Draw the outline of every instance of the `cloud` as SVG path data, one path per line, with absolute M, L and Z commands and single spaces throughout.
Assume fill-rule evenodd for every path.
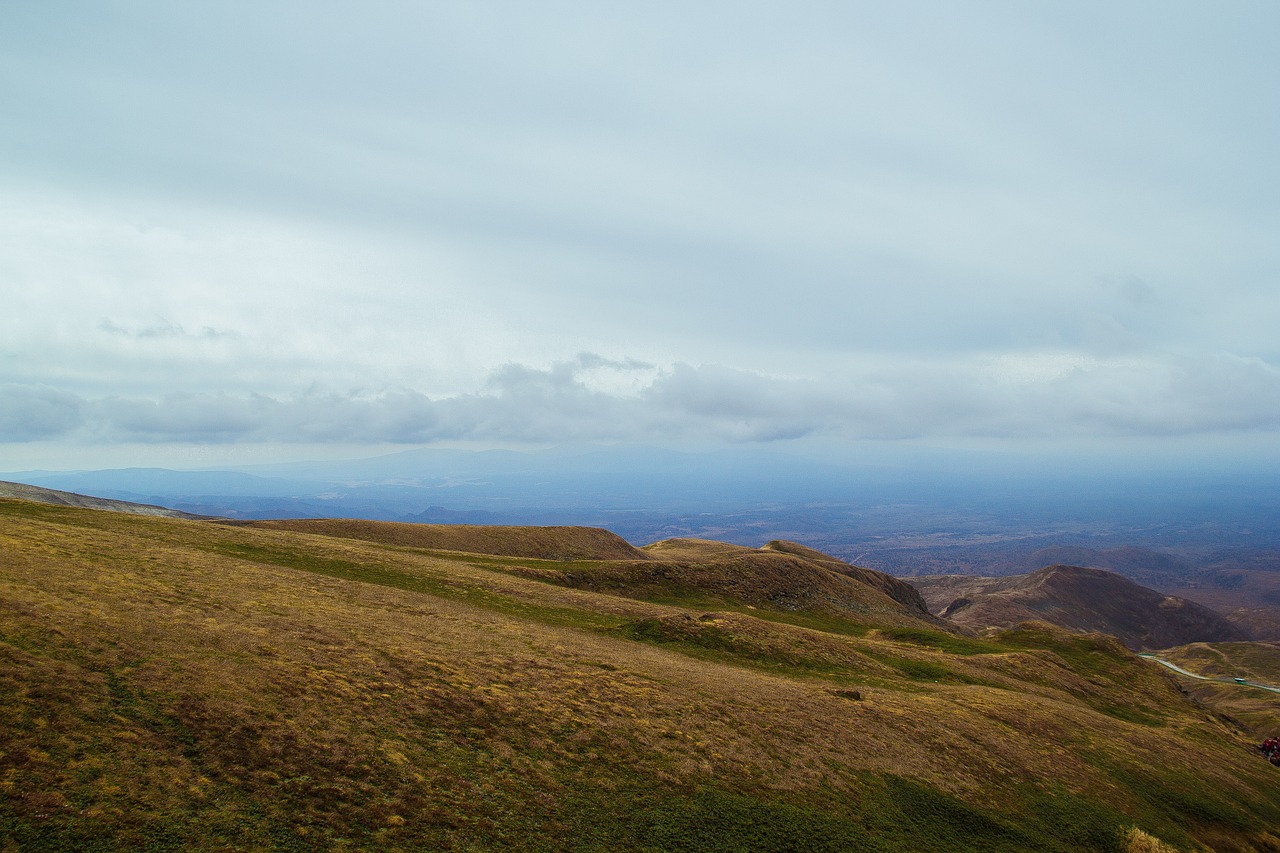
M 1267 111 L 1277 9 L 1258 4 L 1234 15 L 1207 8 L 1160 16 L 1104 4 L 939 4 L 923 16 L 908 5 L 818 3 L 785 12 L 759 4 L 564 4 L 561 15 L 521 5 L 377 3 L 354 9 L 237 2 L 204 10 L 142 0 L 72 21 L 45 3 L 12 12 L 0 32 L 0 86 L 9 121 L 0 139 L 0 368 L 2 440 L 205 443 L 640 440 L 784 441 L 800 437 L 883 438 L 1156 435 L 1277 429 L 1276 343 L 1280 126 Z
M 205 325 L 194 332 L 189 332 L 181 325 L 162 318 L 152 324 L 134 327 L 126 327 L 105 318 L 98 325 L 98 329 L 109 335 L 139 340 L 156 339 L 183 339 L 212 340 L 237 337 L 236 333 L 221 331 Z
M 82 424 L 86 402 L 73 394 L 46 387 L 3 384 L 0 388 L 0 442 L 24 442 L 53 438 L 68 433 Z
M 660 370 L 638 361 L 584 355 L 543 368 L 510 363 L 495 371 L 480 391 L 435 398 L 407 389 L 344 393 L 315 391 L 286 396 L 185 392 L 148 399 L 117 397 L 87 399 L 41 387 L 1 386 L 3 440 L 15 442 L 70 435 L 106 442 L 422 444 L 458 440 L 512 443 L 551 443 L 577 441 L 673 441 L 772 442 L 814 436 L 855 440 L 974 437 L 1078 439 L 1083 436 L 1166 436 L 1280 430 L 1280 368 L 1259 359 L 1228 356 L 1160 362 L 1061 355 L 953 363 L 937 362 L 891 363 L 827 381 L 778 377 L 713 365 L 678 364 Z M 602 366 L 652 377 L 640 390 L 602 390 L 587 381 Z

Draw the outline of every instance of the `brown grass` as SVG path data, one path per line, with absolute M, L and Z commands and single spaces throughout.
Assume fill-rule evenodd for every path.
M 1124 853 L 1177 853 L 1177 849 L 1165 843 L 1158 838 L 1136 827 L 1130 827 L 1123 837 Z
M 1280 643 L 1251 642 L 1247 643 L 1197 643 L 1162 651 L 1160 656 L 1194 673 L 1209 677 L 1242 677 L 1261 684 L 1280 687 Z M 1241 732 L 1258 742 L 1268 738 L 1280 737 L 1280 694 L 1235 684 L 1202 681 L 1173 675 L 1192 698 L 1218 713 L 1225 715 Z
M 1269 772 L 1228 729 L 1192 704 L 1155 668 L 1100 640 L 1082 643 L 1044 628 L 990 649 L 938 650 L 948 638 L 883 632 L 857 637 L 765 621 L 743 612 L 691 610 L 552 585 L 458 558 L 271 526 L 234 527 L 0 502 L 0 733 L 0 791 L 6 799 L 9 832 L 90 832 L 128 848 L 163 833 L 217 850 L 290 838 L 327 845 L 355 837 L 362 846 L 455 848 L 468 838 L 495 847 L 517 826 L 534 838 L 556 838 L 593 797 L 626 798 L 651 789 L 676 798 L 710 788 L 781 803 L 876 803 L 877 778 L 900 778 L 1001 815 L 1033 795 L 1096 798 L 1162 837 L 1197 838 L 1199 823 L 1176 824 L 1128 781 L 1155 765 L 1160 778 L 1194 778 L 1239 804 L 1272 797 Z M 1249 830 L 1210 815 L 1212 837 L 1248 838 Z
M 587 527 L 555 527 L 415 524 L 347 519 L 292 519 L 244 522 L 232 522 L 238 526 L 313 533 L 334 537 L 349 538 L 385 544 L 429 549 L 553 560 L 644 560 L 647 555 L 610 531 Z

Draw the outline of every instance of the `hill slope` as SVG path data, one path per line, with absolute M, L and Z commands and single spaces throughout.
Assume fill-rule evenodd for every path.
M 0 481 L 0 498 L 12 498 L 50 504 L 163 517 L 195 519 L 204 517 L 160 506 L 88 496 L 80 494 L 7 481 Z
M 1078 632 L 1099 631 L 1119 638 L 1132 649 L 1164 648 L 1193 642 L 1242 640 L 1248 637 L 1218 614 L 1198 604 L 1143 587 L 1117 574 L 1099 569 L 1057 565 L 1024 575 L 995 578 L 960 576 L 933 576 L 912 579 L 934 612 L 956 623 L 975 630 L 1011 627 L 1029 619 L 1039 619 Z
M 1232 729 L 1187 699 L 1163 671 L 1102 636 L 1074 636 L 1042 623 L 981 640 L 929 629 L 826 614 L 809 625 L 786 623 L 784 611 L 692 608 L 569 588 L 514 571 L 547 569 L 549 561 L 423 549 L 292 531 L 117 514 L 0 500 L 0 846 L 28 850 L 404 849 L 1026 851 L 1119 850 L 1132 826 L 1184 849 L 1267 849 L 1280 816 L 1274 773 Z
M 419 548 L 552 560 L 611 560 L 622 559 L 645 560 L 647 555 L 610 531 L 587 527 L 550 527 L 443 524 L 422 524 L 345 519 L 289 519 L 263 521 L 237 522 L 243 526 L 275 530 L 286 530 Z
M 761 607 L 774 612 L 829 614 L 863 621 L 873 617 L 884 624 L 913 625 L 953 630 L 952 626 L 929 615 L 922 596 L 909 584 L 882 573 L 857 567 L 796 543 L 775 541 L 758 549 L 701 539 L 669 539 L 637 549 L 611 532 L 598 528 L 415 524 L 342 519 L 292 520 L 230 522 L 258 529 L 302 532 L 440 552 L 445 551 L 517 558 L 506 563 L 488 562 L 491 568 L 560 585 L 641 599 L 709 606 Z
M 1280 643 L 1256 642 L 1196 643 L 1160 651 L 1159 656 L 1199 676 L 1232 680 L 1243 677 L 1252 683 L 1280 687 Z M 1249 686 L 1175 676 L 1187 692 L 1198 701 L 1229 717 L 1236 726 L 1251 734 L 1255 742 L 1280 737 L 1280 697 L 1276 693 Z
M 914 588 L 887 575 L 847 565 L 831 557 L 791 543 L 773 542 L 760 549 L 698 539 L 671 539 L 644 546 L 645 561 L 613 561 L 563 568 L 549 566 L 521 569 L 522 573 L 548 582 L 646 600 L 700 607 L 729 607 L 754 611 L 768 619 L 791 613 L 795 617 L 828 616 L 863 624 L 897 625 L 952 631 L 953 627 L 931 616 Z

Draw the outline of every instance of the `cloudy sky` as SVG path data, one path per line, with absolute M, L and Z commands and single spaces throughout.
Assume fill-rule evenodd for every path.
M 1267 2 L 646 2 L 42 2 L 0 8 L 0 470 L 296 458 L 432 445 L 534 446 L 583 441 L 699 446 L 747 442 L 909 443 L 1108 448 L 1167 446 L 1181 456 L 1219 451 L 1280 454 L 1280 53 L 1280 6 Z

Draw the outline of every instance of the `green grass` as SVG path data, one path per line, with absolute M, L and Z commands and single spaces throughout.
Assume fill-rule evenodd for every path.
M 314 554 L 298 548 L 284 548 L 228 542 L 214 542 L 203 546 L 208 551 L 242 560 L 299 570 L 341 579 L 367 583 L 459 601 L 493 611 L 535 620 L 544 624 L 602 630 L 613 629 L 623 621 L 618 618 L 581 609 L 535 605 L 461 580 L 446 573 L 402 570 L 389 563 L 359 562 Z
M 977 639 L 941 631 L 922 628 L 892 627 L 878 629 L 877 636 L 891 641 L 921 646 L 952 654 L 964 656 L 999 653 L 1010 650 L 1007 645 L 996 641 Z
M 1224 788 L 1186 771 L 1122 762 L 1112 755 L 1096 752 L 1086 753 L 1090 762 L 1104 770 L 1137 800 L 1137 815 L 1146 828 L 1172 844 L 1191 845 L 1192 831 L 1206 827 L 1216 827 L 1250 835 L 1268 824 L 1275 826 L 1280 820 L 1280 806 L 1271 798 L 1241 798 Z
M 835 615 L 800 611 L 785 611 L 761 607 L 759 608 L 739 608 L 739 611 L 767 621 L 848 637 L 865 637 L 872 629 L 871 625 Z
M 742 666 L 748 666 L 801 677 L 816 676 L 831 678 L 849 678 L 852 674 L 848 667 L 785 650 L 768 648 L 748 637 L 733 634 L 713 625 L 696 624 L 685 628 L 678 627 L 667 621 L 655 618 L 648 618 L 628 622 L 618 627 L 616 632 L 632 640 L 661 645 L 701 659 Z
M 1090 636 L 1068 635 L 1062 631 L 1051 631 L 1035 627 L 1026 627 L 1003 632 L 997 638 L 1000 643 L 1010 648 L 1020 650 L 1045 650 L 1053 652 L 1079 674 L 1111 680 L 1124 680 L 1132 672 L 1140 672 L 1143 665 L 1139 659 L 1109 643 Z
M 765 796 L 706 785 L 687 791 L 664 791 L 638 781 L 606 795 L 587 794 L 575 797 L 567 823 L 573 829 L 563 849 L 579 851 L 630 850 L 766 851 L 866 851 L 870 853 L 991 853 L 1119 851 L 1125 816 L 1069 793 L 1026 791 L 1026 809 L 1015 814 L 978 808 L 938 789 L 892 774 L 859 774 L 856 799 L 833 792 L 811 794 L 801 802 L 784 795 Z

